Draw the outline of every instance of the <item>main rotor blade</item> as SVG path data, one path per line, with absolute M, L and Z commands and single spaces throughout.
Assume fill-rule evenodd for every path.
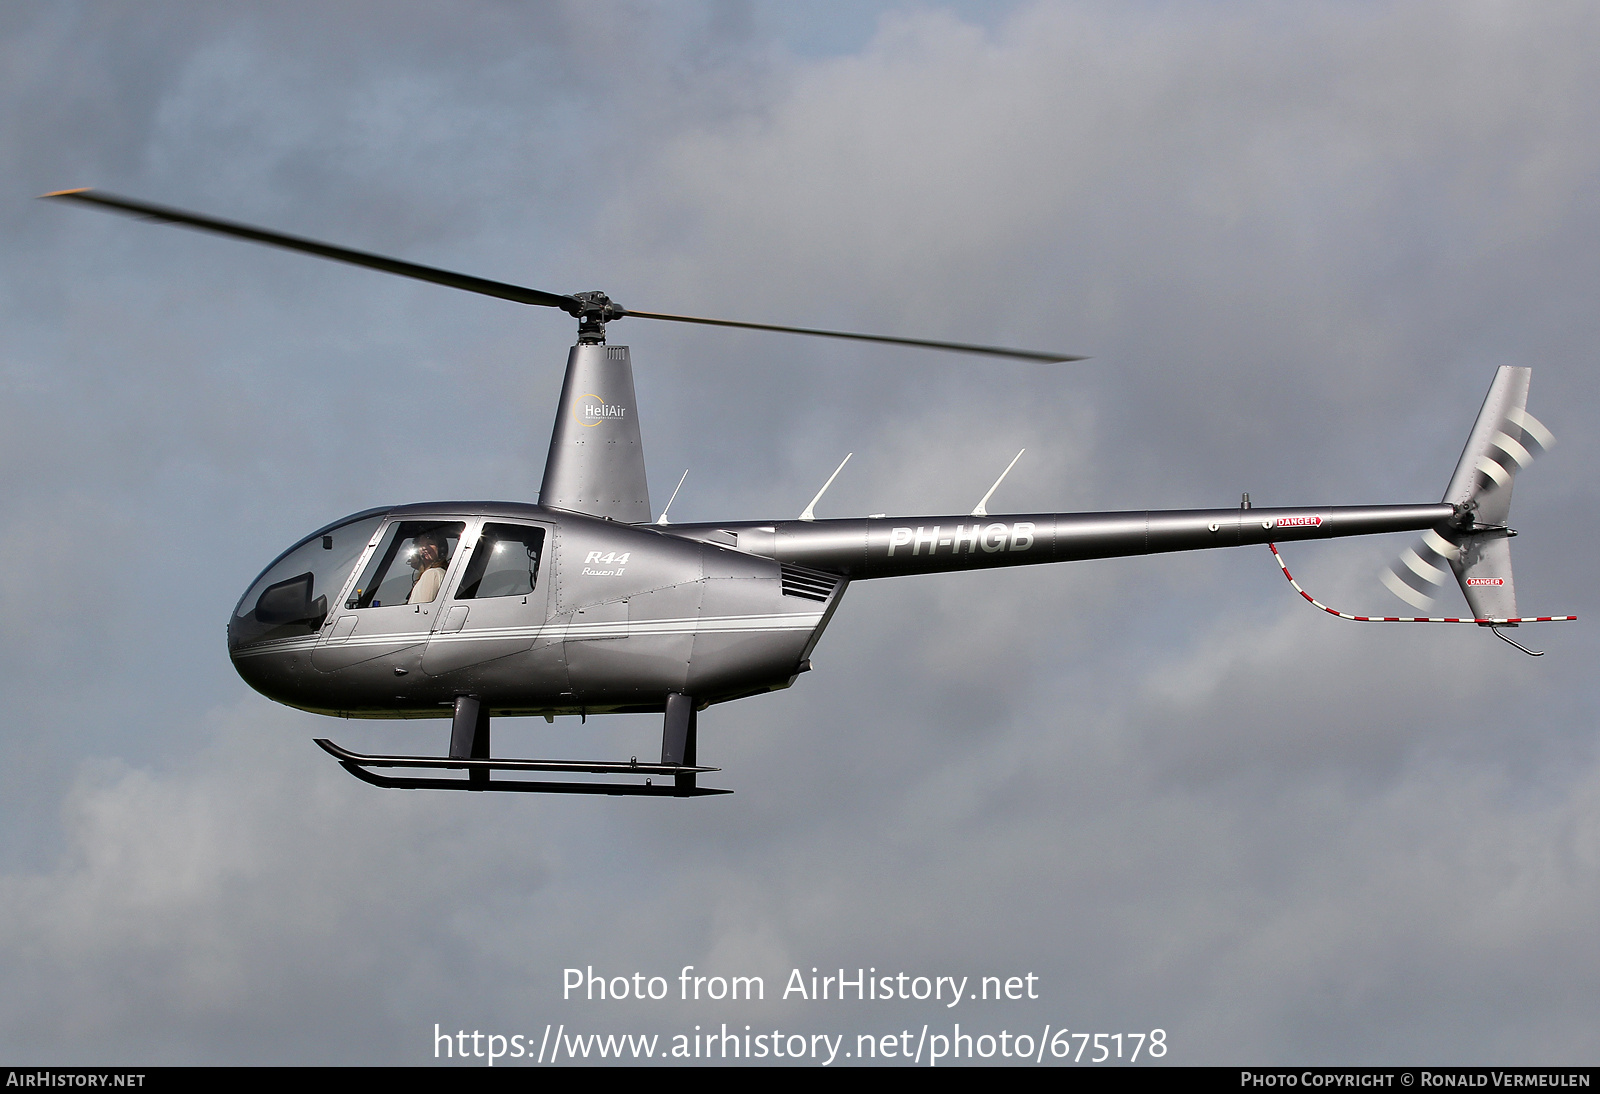
M 1055 363 L 1087 360 L 1085 357 L 991 346 L 836 331 L 638 311 L 626 308 L 625 315 L 631 317 L 735 328 L 796 334 L 934 349 L 946 351 Z
M 675 322 L 815 336 L 1053 363 L 1086 360 L 1082 357 L 990 346 L 636 311 L 618 306 L 598 294 L 583 294 L 583 300 L 571 295 L 557 294 L 426 266 L 141 201 L 88 188 L 52 192 L 43 197 L 79 202 L 142 218 L 251 241 L 524 304 L 559 308 L 571 316 L 604 322 L 627 316 Z
M 92 189 L 78 189 L 49 193 L 43 197 L 76 201 L 159 222 L 170 223 L 305 253 L 524 304 L 554 307 L 576 316 L 583 305 L 572 297 L 466 275 L 336 246 L 238 223 L 208 217 L 168 207 L 147 203 Z

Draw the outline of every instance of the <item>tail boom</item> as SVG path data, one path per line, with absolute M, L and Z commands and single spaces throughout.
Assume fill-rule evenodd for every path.
M 672 526 L 674 535 L 724 542 L 731 536 L 737 549 L 791 564 L 847 576 L 851 580 L 1049 563 L 1429 529 L 1444 525 L 1456 517 L 1456 508 L 1448 504 L 1353 506 L 998 515 L 977 519 L 967 516 L 930 516 Z

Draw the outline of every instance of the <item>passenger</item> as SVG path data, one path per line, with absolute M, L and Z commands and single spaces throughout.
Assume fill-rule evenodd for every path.
M 446 545 L 441 535 L 435 531 L 425 531 L 415 538 L 415 552 L 409 561 L 415 572 L 412 588 L 406 603 L 411 604 L 430 603 L 436 599 L 445 577 L 448 560 L 446 556 Z

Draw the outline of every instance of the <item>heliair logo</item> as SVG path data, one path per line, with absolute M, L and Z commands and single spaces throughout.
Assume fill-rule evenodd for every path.
M 606 403 L 599 395 L 589 394 L 582 394 L 573 402 L 573 415 L 584 427 L 593 427 L 604 421 L 622 419 L 626 417 L 627 407 Z

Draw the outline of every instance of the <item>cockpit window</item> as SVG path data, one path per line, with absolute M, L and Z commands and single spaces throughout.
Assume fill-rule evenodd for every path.
M 288 637 L 302 637 L 317 630 L 327 616 L 330 598 L 336 597 L 383 519 L 382 513 L 347 522 L 309 537 L 285 553 L 258 578 L 238 604 L 230 630 L 231 645 L 242 645 Z
M 488 523 L 482 530 L 455 595 L 457 600 L 526 595 L 532 592 L 536 586 L 545 533 L 541 527 Z
M 430 603 L 437 598 L 465 527 L 464 522 L 406 521 L 392 524 L 345 603 L 347 609 Z

